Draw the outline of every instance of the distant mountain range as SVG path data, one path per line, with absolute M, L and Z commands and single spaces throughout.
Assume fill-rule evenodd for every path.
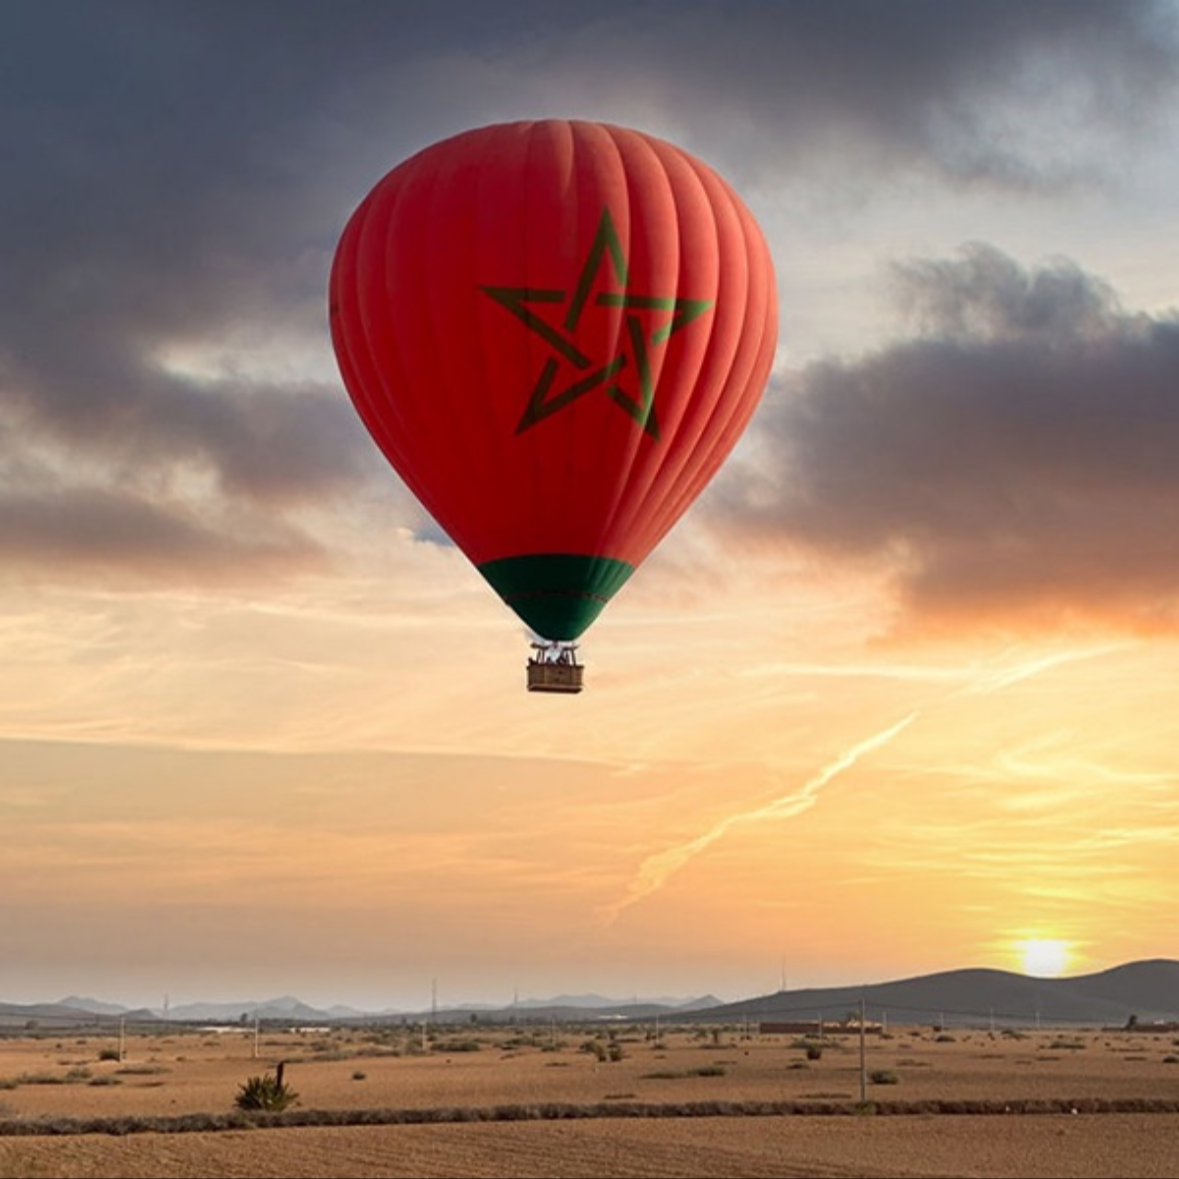
M 391 1010 L 368 1012 L 345 1006 L 314 1008 L 291 996 L 259 1001 L 184 1004 L 167 1009 L 129 1009 L 116 1004 L 73 995 L 55 1003 L 16 1004 L 0 1002 L 0 1027 L 70 1027 L 111 1021 L 228 1024 L 265 1020 L 304 1025 L 399 1020 L 409 1022 L 614 1021 L 663 1019 L 697 1023 L 838 1021 L 858 1012 L 862 1001 L 869 1020 L 897 1024 L 1022 1027 L 1050 1024 L 1106 1026 L 1179 1022 L 1179 960 L 1159 959 L 1128 963 L 1099 973 L 1065 978 L 1039 978 L 992 969 L 962 969 L 877 984 L 781 991 L 727 1004 L 710 995 L 688 1000 L 665 998 L 622 1001 L 591 994 L 563 995 L 547 1000 L 521 1000 L 507 1006 L 470 1005 L 413 1012 Z
M 290 995 L 262 1001 L 196 1002 L 171 1007 L 130 1009 L 120 1005 L 74 994 L 54 1003 L 16 1004 L 0 1002 L 0 1027 L 34 1022 L 44 1026 L 75 1026 L 79 1024 L 114 1021 L 224 1024 L 251 1024 L 255 1019 L 305 1025 L 389 1020 L 451 1022 L 529 1020 L 645 1019 L 715 1007 L 721 1001 L 712 995 L 687 1000 L 668 998 L 621 1001 L 591 994 L 520 1000 L 508 1006 L 477 1004 L 432 1008 L 428 1011 L 383 1010 L 367 1011 L 343 1005 L 315 1008 Z

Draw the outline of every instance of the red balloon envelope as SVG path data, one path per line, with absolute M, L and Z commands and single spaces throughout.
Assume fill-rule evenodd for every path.
M 345 385 L 374 440 L 411 490 L 508 605 L 544 640 L 567 643 L 579 637 L 715 474 L 748 423 L 768 378 L 777 339 L 776 287 L 769 250 L 753 217 L 731 187 L 712 169 L 677 147 L 639 131 L 584 121 L 543 120 L 488 126 L 433 144 L 381 178 L 351 217 L 340 239 L 330 279 L 331 334 Z

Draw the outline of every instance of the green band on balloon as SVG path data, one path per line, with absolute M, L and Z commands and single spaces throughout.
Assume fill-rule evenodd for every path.
M 498 559 L 480 564 L 477 568 L 499 595 L 537 635 L 547 640 L 569 642 L 578 638 L 592 623 L 607 603 L 634 573 L 634 565 L 613 558 L 570 554 L 536 554 Z

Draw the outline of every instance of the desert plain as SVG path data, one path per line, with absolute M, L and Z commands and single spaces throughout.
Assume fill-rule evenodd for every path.
M 919 1026 L 809 1037 L 744 1028 L 635 1026 L 497 1026 L 263 1029 L 240 1027 L 156 1031 L 14 1032 L 0 1038 L 0 1179 L 436 1179 L 557 1179 L 843 1177 L 1172 1178 L 1179 1175 L 1179 1033 L 1146 1029 L 935 1029 Z M 298 1099 L 287 1112 L 254 1119 L 238 1110 L 237 1098 L 250 1078 L 279 1075 Z

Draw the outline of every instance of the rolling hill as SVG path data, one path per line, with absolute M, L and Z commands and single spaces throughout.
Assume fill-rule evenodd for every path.
M 1159 959 L 1129 963 L 1094 974 L 1061 978 L 1041 978 L 990 969 L 962 969 L 876 984 L 777 992 L 696 1012 L 684 1018 L 707 1020 L 807 1021 L 817 1019 L 840 1020 L 864 1003 L 869 1020 L 898 1023 L 925 1023 L 943 1026 L 1034 1026 L 1041 1024 L 1124 1026 L 1132 1019 L 1141 1024 L 1179 1021 L 1179 960 Z

